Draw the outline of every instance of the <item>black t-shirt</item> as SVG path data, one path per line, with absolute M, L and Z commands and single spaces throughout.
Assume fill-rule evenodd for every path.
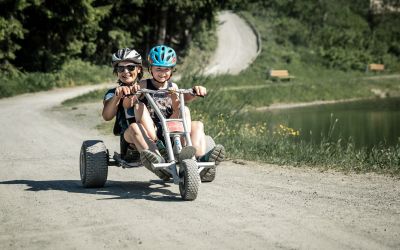
M 122 99 L 119 104 L 116 116 L 116 118 L 113 130 L 114 135 L 122 135 L 131 123 L 135 122 L 134 112 L 134 108 L 125 109 L 122 105 Z M 115 92 L 116 88 L 112 88 L 107 91 L 105 95 L 103 100 L 105 101 L 109 100 L 115 96 Z

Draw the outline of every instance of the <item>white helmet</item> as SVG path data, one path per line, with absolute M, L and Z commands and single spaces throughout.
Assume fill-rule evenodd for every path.
M 124 48 L 117 51 L 117 52 L 112 55 L 112 66 L 115 67 L 119 62 L 124 61 L 130 61 L 138 65 L 142 65 L 142 58 L 140 54 L 135 50 L 128 48 Z

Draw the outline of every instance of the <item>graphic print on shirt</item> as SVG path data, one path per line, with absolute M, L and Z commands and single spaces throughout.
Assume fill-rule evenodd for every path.
M 156 93 L 158 94 L 153 94 L 153 98 L 155 102 L 159 108 L 161 112 L 164 116 L 168 118 L 172 113 L 172 101 L 170 97 L 167 93 Z M 156 114 L 154 109 L 150 109 L 149 111 L 152 118 L 156 118 Z
M 126 119 L 130 119 L 135 117 L 134 110 L 134 108 L 133 107 L 126 109 L 125 107 L 124 110 Z

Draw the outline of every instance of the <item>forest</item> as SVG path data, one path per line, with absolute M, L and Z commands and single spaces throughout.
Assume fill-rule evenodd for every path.
M 262 36 L 274 37 L 276 43 L 295 49 L 300 48 L 309 51 L 309 61 L 326 67 L 341 70 L 362 70 L 367 62 L 384 63 L 394 71 L 399 70 L 400 44 L 400 0 L 382 0 L 382 5 L 391 7 L 378 11 L 371 7 L 370 1 L 362 0 L 349 1 L 309 0 L 300 1 L 286 0 L 226 0 L 222 1 L 214 0 L 166 0 L 162 1 L 152 0 L 60 0 L 56 1 L 46 0 L 1 0 L 0 5 L 0 77 L 4 85 L 6 81 L 12 81 L 12 74 L 47 73 L 59 72 L 66 64 L 80 64 L 86 62 L 95 65 L 109 65 L 109 58 L 112 52 L 121 47 L 133 47 L 143 54 L 156 44 L 166 43 L 175 48 L 183 58 L 189 46 L 195 41 L 195 46 L 207 48 L 207 37 L 199 37 L 202 32 L 215 30 L 217 25 L 215 18 L 217 11 L 224 9 L 231 9 L 236 12 L 248 11 L 273 23 L 273 28 Z M 64 77 L 58 78 L 68 82 Z

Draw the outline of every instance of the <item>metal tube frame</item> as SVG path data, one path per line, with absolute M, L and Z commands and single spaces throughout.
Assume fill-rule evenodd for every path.
M 186 119 L 185 112 L 184 91 L 177 92 L 179 93 L 180 107 L 180 114 L 181 118 L 176 118 L 168 119 L 164 117 L 154 100 L 149 94 L 156 91 L 147 90 L 142 90 L 142 92 L 145 96 L 156 113 L 161 123 L 162 128 L 168 154 L 168 159 L 169 163 L 164 163 L 152 164 L 155 169 L 160 168 L 166 169 L 172 174 L 175 185 L 181 182 L 177 169 L 177 164 L 178 162 L 175 158 L 170 138 L 171 134 L 175 136 L 176 135 L 184 135 L 186 142 L 186 146 L 192 146 L 192 143 Z M 168 130 L 167 123 L 169 121 L 178 121 L 182 122 L 184 128 L 184 132 L 172 133 Z M 199 174 L 204 168 L 215 168 L 215 162 L 197 162 Z

